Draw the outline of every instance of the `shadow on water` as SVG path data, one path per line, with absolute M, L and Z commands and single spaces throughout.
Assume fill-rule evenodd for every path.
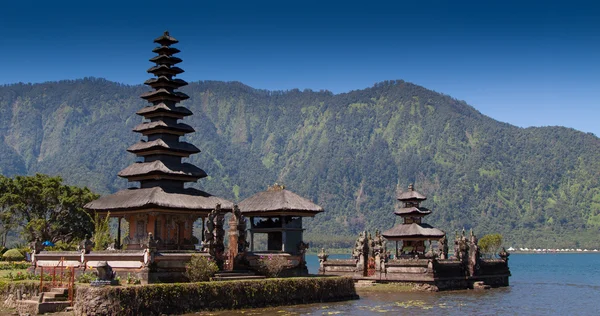
M 514 254 L 509 262 L 512 274 L 510 287 L 481 291 L 467 290 L 432 293 L 420 292 L 380 292 L 359 290 L 360 300 L 332 303 L 311 304 L 279 307 L 196 313 L 188 315 L 377 315 L 381 314 L 398 315 L 561 315 L 597 315 L 600 305 L 600 254 L 587 254 L 583 255 L 573 254 L 545 255 L 541 254 Z M 318 259 L 308 256 L 309 271 L 314 274 L 318 268 Z M 342 259 L 348 256 L 334 256 Z

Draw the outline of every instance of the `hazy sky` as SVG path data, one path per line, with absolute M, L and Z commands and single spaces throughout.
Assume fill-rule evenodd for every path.
M 375 1 L 285 1 L 112 1 L 35 1 L 21 0 L 2 3 L 0 10 L 0 58 L 4 61 L 0 77 L 0 84 L 20 82 L 39 82 L 92 76 L 129 84 L 140 84 L 149 77 L 152 40 L 167 30 L 178 39 L 184 73 L 180 77 L 188 81 L 205 80 L 240 81 L 252 87 L 273 90 L 299 89 L 328 90 L 338 93 L 368 87 L 383 80 L 402 79 L 465 101 L 483 113 L 501 121 L 524 127 L 531 126 L 562 125 L 600 135 L 600 5 L 592 1 Z

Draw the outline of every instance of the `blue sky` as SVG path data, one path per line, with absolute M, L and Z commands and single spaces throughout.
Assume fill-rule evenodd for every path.
M 0 84 L 19 82 L 40 82 L 93 76 L 129 84 L 140 84 L 149 77 L 145 70 L 150 67 L 152 40 L 166 30 L 180 40 L 182 67 L 186 72 L 179 77 L 188 81 L 205 80 L 239 81 L 256 88 L 275 90 L 298 89 L 328 90 L 338 93 L 368 87 L 383 80 L 402 79 L 465 101 L 486 115 L 521 127 L 561 125 L 600 135 L 600 100 L 600 6 L 591 1 L 372 1 L 238 1 L 34 1 L 22 0 L 2 4 L 0 15 L 1 42 L 0 57 L 4 62 L 0 77 Z M 172 9 L 164 9 L 172 2 Z

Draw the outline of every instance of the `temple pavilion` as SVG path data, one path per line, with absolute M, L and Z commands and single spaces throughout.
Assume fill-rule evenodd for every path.
M 267 234 L 267 251 L 272 252 L 284 252 L 292 254 L 300 254 L 303 250 L 303 236 L 302 217 L 313 217 L 318 213 L 323 212 L 323 208 L 304 198 L 286 189 L 281 185 L 276 184 L 267 188 L 267 191 L 260 192 L 246 199 L 239 203 L 239 207 L 242 214 L 250 220 L 251 228 L 250 226 L 251 251 L 255 252 L 255 234 Z
M 126 149 L 144 161 L 132 164 L 117 174 L 131 182 L 139 182 L 139 187 L 122 190 L 114 194 L 102 197 L 85 205 L 85 209 L 118 218 L 119 225 L 117 243 L 120 243 L 121 222 L 124 218 L 129 226 L 129 235 L 124 238 L 123 243 L 128 249 L 140 249 L 143 242 L 152 234 L 159 250 L 180 249 L 194 249 L 197 239 L 192 235 L 193 223 L 200 218 L 204 219 L 219 204 L 222 210 L 229 211 L 234 207 L 231 202 L 194 188 L 185 187 L 185 183 L 194 182 L 207 176 L 204 170 L 181 160 L 201 151 L 195 145 L 180 140 L 181 136 L 194 132 L 193 127 L 177 121 L 193 114 L 190 110 L 176 104 L 189 98 L 186 94 L 175 90 L 188 84 L 185 80 L 173 78 L 185 71 L 175 65 L 183 61 L 174 55 L 181 51 L 170 46 L 179 42 L 167 32 L 153 41 L 159 46 L 152 50 L 157 55 L 149 60 L 156 65 L 147 70 L 155 76 L 144 83 L 154 89 L 140 96 L 150 104 L 136 113 L 144 117 L 144 121 L 132 130 L 141 134 L 146 138 Z
M 403 255 L 424 255 L 426 250 L 425 241 L 437 241 L 445 236 L 445 232 L 431 226 L 422 222 L 423 218 L 431 213 L 431 210 L 420 206 L 420 203 L 426 200 L 426 196 L 415 190 L 411 183 L 406 192 L 401 193 L 397 198 L 401 204 L 401 207 L 395 211 L 395 215 L 402 217 L 402 222 L 382 233 L 383 237 L 391 241 L 396 241 L 396 257 Z

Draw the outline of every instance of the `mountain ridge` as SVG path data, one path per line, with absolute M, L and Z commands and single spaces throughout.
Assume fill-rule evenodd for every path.
M 293 191 L 322 205 L 326 211 L 307 223 L 309 235 L 324 241 L 333 234 L 350 236 L 363 229 L 385 229 L 393 223 L 394 195 L 411 183 L 430 198 L 424 205 L 434 210 L 427 221 L 451 233 L 455 230 L 473 227 L 478 234 L 500 231 L 511 242 L 563 243 L 567 246 L 599 242 L 600 212 L 600 138 L 565 127 L 517 127 L 486 116 L 465 102 L 401 80 L 380 82 L 368 88 L 336 94 L 328 91 L 297 90 L 271 91 L 252 88 L 240 82 L 195 81 L 181 90 L 191 97 L 182 103 L 195 113 L 183 121 L 198 131 L 185 139 L 203 151 L 189 160 L 210 174 L 197 186 L 236 202 L 264 189 L 274 182 L 282 182 Z M 0 144 L 0 173 L 10 175 L 40 172 L 63 176 L 67 183 L 87 186 L 104 194 L 126 187 L 126 181 L 117 179 L 117 173 L 136 159 L 124 150 L 140 137 L 130 130 L 142 120 L 134 113 L 146 103 L 138 97 L 149 89 L 141 85 L 123 85 L 97 77 L 36 84 L 17 84 L 0 86 L 0 131 L 4 136 Z

